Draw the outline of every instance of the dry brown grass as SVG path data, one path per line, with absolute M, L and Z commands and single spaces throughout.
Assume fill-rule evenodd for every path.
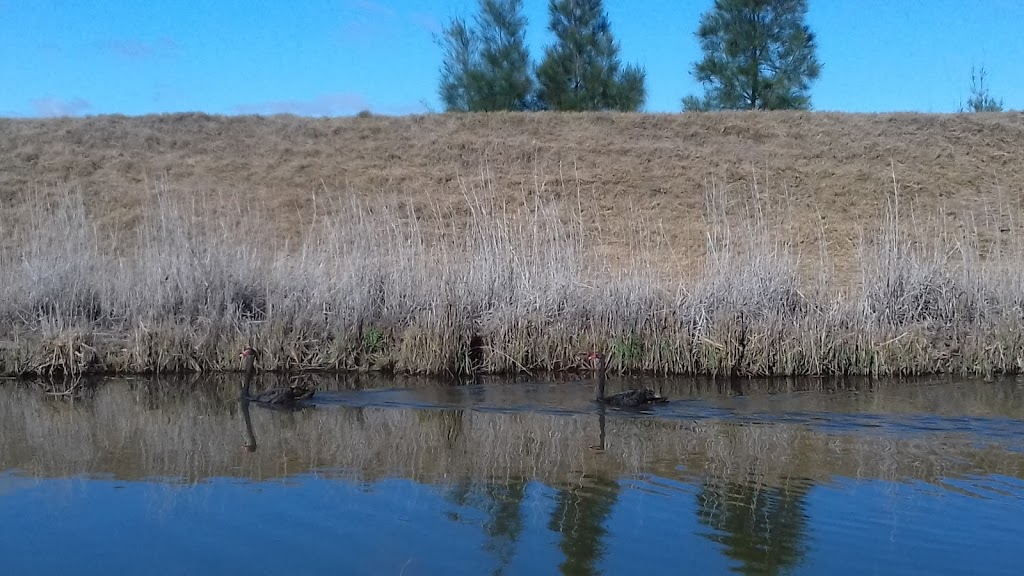
M 3 122 L 0 186 L 3 195 L 0 304 L 0 373 L 189 371 L 231 368 L 244 342 L 258 346 L 268 369 L 373 369 L 433 373 L 562 370 L 593 348 L 609 350 L 614 370 L 753 375 L 824 374 L 1016 373 L 1024 369 L 1024 245 L 1019 241 L 1021 157 L 1003 155 L 1024 126 L 1021 115 L 885 116 L 741 113 L 673 116 L 610 114 L 511 114 L 330 120 L 187 116 Z M 938 140 L 946 152 L 965 149 L 950 166 L 941 154 L 925 161 Z
M 971 215 L 982 246 L 1004 234 L 1019 233 L 1024 165 L 1024 114 L 833 114 L 797 112 L 670 115 L 602 113 L 484 114 L 322 119 L 184 114 L 162 116 L 0 121 L 0 205 L 9 219 L 19 219 L 35 194 L 50 195 L 60 181 L 81 189 L 89 218 L 107 232 L 130 236 L 140 223 L 149 192 L 158 182 L 181 194 L 196 193 L 204 200 L 205 215 L 229 218 L 243 210 L 275 240 L 301 243 L 313 215 L 314 198 L 391 205 L 402 216 L 415 212 L 430 234 L 438 230 L 438 219 L 455 230 L 465 230 L 472 215 L 465 198 L 466 186 L 479 187 L 481 177 L 498 200 L 515 204 L 539 202 L 558 209 L 566 221 L 575 215 L 580 200 L 585 231 L 601 236 L 602 258 L 619 269 L 629 268 L 639 234 L 645 235 L 659 274 L 674 277 L 701 267 L 708 224 L 703 218 L 706 191 L 715 188 L 744 199 L 757 187 L 765 203 L 777 207 L 775 221 L 796 250 L 816 254 L 822 233 L 836 269 L 848 279 L 856 276 L 855 250 L 862 231 L 874 229 L 892 188 L 893 167 L 901 187 L 904 202 L 961 221 Z

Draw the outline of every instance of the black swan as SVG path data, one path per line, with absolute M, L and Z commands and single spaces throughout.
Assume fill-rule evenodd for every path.
M 596 401 L 602 404 L 621 407 L 643 407 L 651 404 L 668 402 L 668 399 L 647 388 L 641 389 L 632 389 L 609 396 L 605 396 L 605 373 L 606 365 L 604 357 L 600 353 L 592 352 L 588 357 L 596 373 Z
M 294 384 L 288 387 L 273 388 L 254 395 L 250 394 L 250 385 L 255 373 L 254 362 L 256 358 L 256 351 L 247 345 L 240 355 L 243 361 L 243 369 L 245 373 L 241 391 L 242 398 L 252 402 L 282 407 L 289 407 L 294 405 L 298 402 L 312 397 L 314 393 L 314 387 Z

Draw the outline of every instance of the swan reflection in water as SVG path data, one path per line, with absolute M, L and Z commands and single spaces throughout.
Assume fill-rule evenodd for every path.
M 589 447 L 590 449 L 598 451 L 604 451 L 606 447 L 606 408 L 604 404 L 599 404 L 598 407 L 599 435 L 599 444 Z
M 239 400 L 244 423 L 245 432 L 245 443 L 243 447 L 244 452 L 252 453 L 256 451 L 258 447 L 253 428 L 250 413 L 249 404 L 249 400 L 243 397 Z

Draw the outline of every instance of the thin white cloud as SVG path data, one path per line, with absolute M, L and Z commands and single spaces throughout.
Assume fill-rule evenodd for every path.
M 338 38 L 343 42 L 367 45 L 372 45 L 390 41 L 412 28 L 425 31 L 431 34 L 441 33 L 442 23 L 435 15 L 424 11 L 400 11 L 373 0 L 349 0 L 348 4 L 349 10 L 338 28 Z
M 49 96 L 35 99 L 30 102 L 37 117 L 48 117 L 71 116 L 80 114 L 88 110 L 92 107 L 91 103 L 82 98 L 62 99 Z
M 340 28 L 339 34 L 341 41 L 351 42 L 359 44 L 372 44 L 376 42 L 386 41 L 394 35 L 393 31 L 387 26 L 379 22 L 370 21 L 354 20 L 343 23 Z
M 321 95 L 308 100 L 277 100 L 261 102 L 240 104 L 231 108 L 234 112 L 242 114 L 293 114 L 303 116 L 334 116 L 355 114 L 361 111 L 370 109 L 370 103 L 363 95 L 355 93 L 333 93 Z
M 37 50 L 41 53 L 50 56 L 59 56 L 63 55 L 65 51 L 58 43 L 51 41 L 37 43 Z
M 373 0 L 350 0 L 349 4 L 352 8 L 361 12 L 378 16 L 393 17 L 397 14 L 395 10 L 389 6 Z
M 101 51 L 127 60 L 140 61 L 165 56 L 172 56 L 179 52 L 181 46 L 171 37 L 162 37 L 151 43 L 140 39 L 113 39 L 100 42 L 97 46 Z
M 151 89 L 150 96 L 152 103 L 162 103 L 172 99 L 172 97 L 177 95 L 177 90 L 175 85 L 165 82 L 157 82 L 152 84 Z
M 432 34 L 440 34 L 443 29 L 443 25 L 439 19 L 433 14 L 425 12 L 414 12 L 409 15 L 410 17 L 415 24 L 422 29 Z
M 424 99 L 416 103 L 405 103 L 383 106 L 380 110 L 374 112 L 384 115 L 394 115 L 401 116 L 413 114 L 422 114 L 430 112 L 430 106 Z
M 398 21 L 393 11 L 381 12 L 371 10 L 361 9 L 343 22 L 338 29 L 341 41 L 371 45 L 382 42 L 387 42 L 399 32 Z

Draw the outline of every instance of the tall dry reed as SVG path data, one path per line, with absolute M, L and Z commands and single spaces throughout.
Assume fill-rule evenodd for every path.
M 852 287 L 834 279 L 827 244 L 798 248 L 788 241 L 787 226 L 817 224 L 783 222 L 786 199 L 757 188 L 742 195 L 713 182 L 708 184 L 705 217 L 709 231 L 703 269 L 693 278 L 665 279 L 649 255 L 659 238 L 656 223 L 639 223 L 626 266 L 611 266 L 602 256 L 602 239 L 582 224 L 600 216 L 580 190 L 572 203 L 542 200 L 547 190 L 525 192 L 519 205 L 499 204 L 483 185 L 465 184 L 465 209 L 471 213 L 469 229 L 447 229 L 445 211 L 419 215 L 397 205 L 361 203 L 325 192 L 315 199 L 302 246 L 279 245 L 251 217 L 243 196 L 229 213 L 211 211 L 201 198 L 158 186 L 149 192 L 135 236 L 100 237 L 77 191 L 67 187 L 56 205 L 38 205 L 27 222 L 4 225 L 13 240 L 0 254 L 0 374 L 203 371 L 236 368 L 238 350 L 247 343 L 260 349 L 263 369 L 383 370 L 432 374 L 558 370 L 577 366 L 582 355 L 593 348 L 608 351 L 612 370 L 747 376 L 819 374 L 884 375 L 947 372 L 982 374 L 1017 373 L 1024 367 L 1023 247 L 1015 237 L 982 246 L 972 233 L 971 221 L 943 222 L 917 207 L 901 206 L 898 186 L 876 230 L 865 230 L 859 242 L 858 280 Z M 820 274 L 807 278 L 808 259 Z

